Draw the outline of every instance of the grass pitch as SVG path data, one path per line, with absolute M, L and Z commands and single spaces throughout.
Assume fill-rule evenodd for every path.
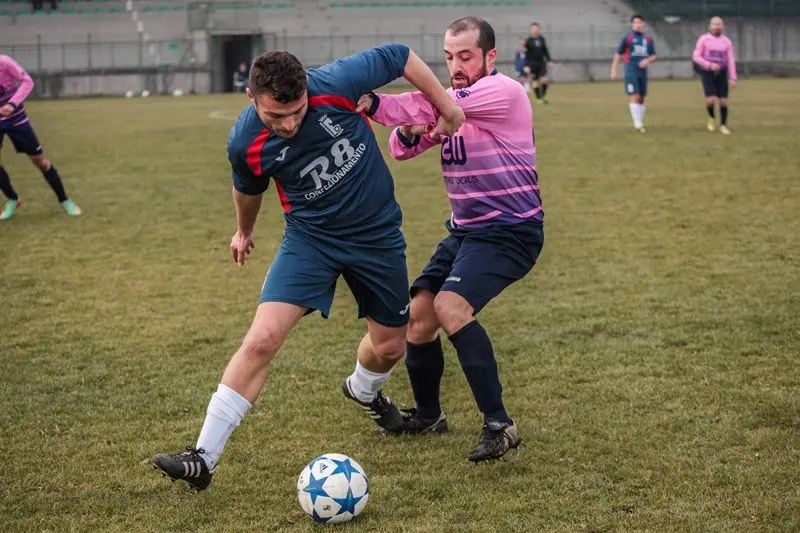
M 634 531 L 760 532 L 800 531 L 800 81 L 746 80 L 731 94 L 731 137 L 707 133 L 699 82 L 653 82 L 648 103 L 648 135 L 633 133 L 621 84 L 552 85 L 550 105 L 535 108 L 538 161 L 545 212 L 545 248 L 533 272 L 487 307 L 480 317 L 495 343 L 508 410 L 520 424 L 524 447 L 496 464 L 472 466 L 465 457 L 477 439 L 481 420 L 451 347 L 447 344 L 443 399 L 454 432 L 435 438 L 379 438 L 362 412 L 343 398 L 338 386 L 354 365 L 355 347 L 364 330 L 345 285 L 340 287 L 331 319 L 305 318 L 275 360 L 267 390 L 229 443 L 211 489 L 197 496 L 160 478 L 148 463 L 154 452 L 178 450 L 195 442 L 209 397 L 251 321 L 260 286 L 283 232 L 281 210 L 271 189 L 255 234 L 257 247 L 246 266 L 238 269 L 229 259 L 228 244 L 235 227 L 225 146 L 231 121 L 208 116 L 234 117 L 246 101 L 240 96 L 30 102 L 31 121 L 85 216 L 67 219 L 36 169 L 6 146 L 4 162 L 25 202 L 14 219 L 0 225 L 0 400 L 0 532 L 186 532 L 320 531 L 295 503 L 295 479 L 307 461 L 323 452 L 349 453 L 366 468 L 372 493 L 364 515 L 338 530 L 391 532 Z M 410 274 L 418 273 L 444 233 L 442 223 L 450 213 L 434 150 L 412 162 L 391 163 L 404 212 Z M 387 393 L 402 405 L 412 398 L 402 364 L 388 384 Z M 376 128 L 384 147 L 387 130 Z

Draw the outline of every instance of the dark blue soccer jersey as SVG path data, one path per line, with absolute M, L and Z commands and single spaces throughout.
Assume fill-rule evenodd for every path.
M 655 54 L 654 40 L 647 34 L 640 32 L 629 31 L 622 38 L 617 49 L 617 53 L 623 56 L 626 74 L 631 73 L 647 73 L 646 69 L 641 69 L 638 64 L 643 60 Z
M 401 76 L 409 55 L 409 47 L 392 44 L 362 52 L 308 72 L 309 109 L 298 133 L 292 139 L 284 139 L 269 132 L 260 121 L 252 105 L 242 112 L 230 133 L 228 144 L 228 156 L 232 166 L 234 187 L 242 193 L 250 195 L 262 194 L 268 187 L 270 179 L 274 181 L 284 211 L 288 229 L 297 229 L 315 235 L 325 235 L 336 238 L 368 238 L 383 230 L 397 229 L 401 221 L 401 214 L 395 198 L 393 180 L 367 119 L 355 111 L 357 101 L 360 96 L 378 88 Z

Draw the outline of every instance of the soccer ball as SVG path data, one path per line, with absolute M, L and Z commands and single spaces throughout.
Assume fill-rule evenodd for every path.
M 126 98 L 133 98 L 134 94 L 135 93 L 131 90 L 130 90 L 126 92 L 125 95 Z
M 366 505 L 369 494 L 368 480 L 362 467 L 354 460 L 342 454 L 330 453 L 315 458 L 304 469 L 297 480 L 297 493 L 300 506 L 307 515 L 319 523 L 340 523 L 349 521 L 360 514 Z
M 142 91 L 141 96 L 141 97 L 146 98 L 150 96 L 150 92 L 146 89 Z

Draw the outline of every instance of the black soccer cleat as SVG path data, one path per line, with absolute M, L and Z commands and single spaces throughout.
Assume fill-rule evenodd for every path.
M 478 444 L 468 457 L 470 461 L 475 462 L 485 461 L 499 458 L 506 454 L 509 449 L 518 448 L 521 442 L 521 438 L 516 425 L 513 421 L 509 424 L 492 420 L 485 423 Z
M 384 433 L 398 434 L 402 433 L 404 428 L 404 420 L 399 410 L 388 397 L 384 396 L 381 391 L 378 391 L 376 397 L 370 402 L 366 403 L 359 400 L 352 391 L 347 378 L 342 385 L 342 390 L 345 396 L 358 404 L 375 422 L 381 429 Z
M 404 433 L 416 435 L 431 433 L 445 433 L 449 431 L 448 423 L 444 411 L 440 411 L 439 416 L 428 418 L 421 417 L 416 409 L 403 410 L 404 414 Z
M 167 454 L 158 454 L 153 457 L 152 463 L 154 468 L 161 470 L 162 475 L 170 477 L 173 481 L 178 480 L 184 480 L 191 486 L 192 490 L 199 492 L 207 488 L 211 482 L 214 471 L 216 468 L 209 470 L 204 459 L 200 455 L 204 450 L 187 447 L 186 451 L 176 454 L 171 455 Z

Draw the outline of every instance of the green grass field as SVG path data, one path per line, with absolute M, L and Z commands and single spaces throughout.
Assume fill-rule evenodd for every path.
M 256 250 L 245 268 L 232 264 L 227 247 L 235 226 L 225 145 L 231 121 L 208 116 L 234 117 L 245 102 L 241 96 L 31 102 L 32 122 L 85 216 L 75 220 L 64 216 L 37 170 L 6 146 L 3 160 L 25 201 L 14 220 L 0 224 L 0 455 L 0 532 L 212 532 L 321 531 L 298 508 L 295 479 L 307 461 L 324 452 L 344 452 L 360 461 L 371 479 L 371 499 L 363 515 L 340 531 L 423 532 L 800 531 L 800 81 L 744 80 L 731 96 L 731 137 L 708 133 L 698 82 L 654 82 L 651 88 L 646 137 L 633 132 L 621 84 L 552 85 L 550 106 L 535 108 L 539 172 L 546 216 L 546 244 L 535 271 L 492 303 L 480 316 L 496 346 L 507 406 L 522 430 L 525 445 L 495 464 L 474 466 L 465 460 L 479 433 L 481 420 L 449 343 L 442 399 L 454 432 L 431 438 L 381 438 L 361 411 L 342 397 L 339 384 L 353 368 L 355 348 L 366 326 L 356 320 L 354 300 L 342 284 L 330 320 L 304 319 L 275 361 L 268 389 L 229 443 L 211 489 L 198 495 L 161 477 L 150 466 L 151 455 L 193 444 L 224 366 L 250 324 L 262 281 L 282 235 L 283 221 L 274 190 L 270 190 L 256 232 Z M 404 213 L 410 273 L 417 274 L 442 236 L 449 211 L 435 150 L 412 162 L 391 163 Z M 409 405 L 411 393 L 402 364 L 385 389 L 399 404 Z M 384 147 L 387 130 L 376 128 Z

